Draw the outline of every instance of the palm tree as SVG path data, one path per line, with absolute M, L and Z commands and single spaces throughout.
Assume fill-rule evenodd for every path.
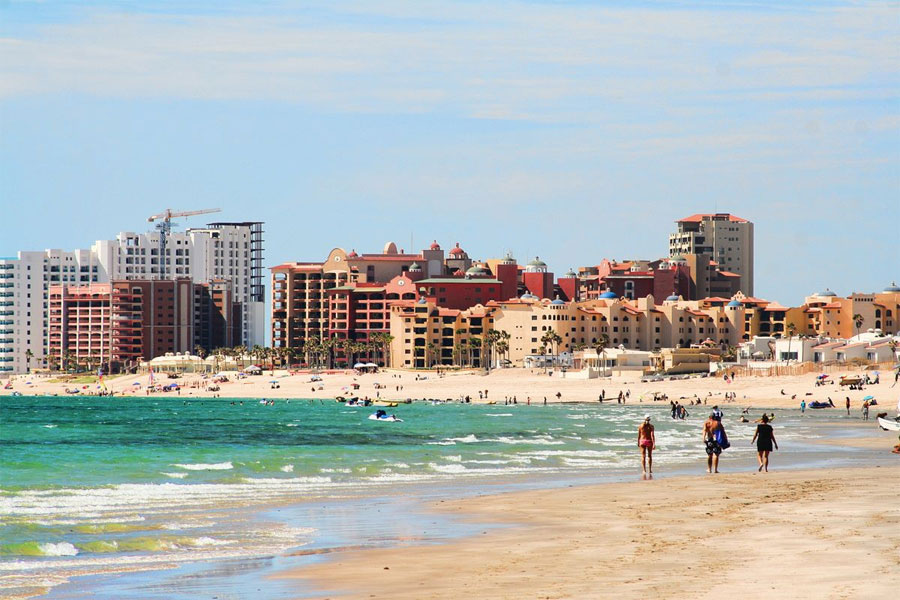
M 857 338 L 860 334 L 860 328 L 864 322 L 862 315 L 857 313 L 858 314 L 854 314 L 852 318 L 857 332 Z
M 62 371 L 68 372 L 70 368 L 72 362 L 75 357 L 70 350 L 65 350 L 62 357 L 62 366 L 63 364 Z
M 453 361 L 456 366 L 461 366 L 462 346 L 461 342 L 456 342 L 453 347 Z
M 559 360 L 559 344 L 562 343 L 563 339 L 556 331 L 552 331 L 550 338 L 555 350 L 556 362 L 558 366 Z
M 498 330 L 491 329 L 485 333 L 482 344 L 484 348 L 483 354 L 486 355 L 486 367 L 488 372 L 491 370 L 493 362 L 493 353 L 499 340 L 501 339 L 501 334 Z
M 26 365 L 26 372 L 30 374 L 30 361 L 33 357 L 34 356 L 33 352 L 29 349 L 25 351 Z
M 605 351 L 609 344 L 609 339 L 607 334 L 601 334 L 600 338 L 592 344 L 598 354 L 602 355 L 602 361 L 603 373 L 605 377 L 606 371 L 606 362 Z
M 303 351 L 306 360 L 307 366 L 311 366 L 318 350 L 318 344 L 320 340 L 317 336 L 311 336 L 304 339 L 303 347 Z
M 787 353 L 788 359 L 788 363 L 790 361 L 791 353 L 791 348 L 792 340 L 796 331 L 797 327 L 793 322 L 790 322 L 786 325 L 786 329 L 789 336 L 788 352 Z
M 509 349 L 509 343 L 504 339 L 500 339 L 496 344 L 496 348 L 499 356 L 507 356 Z
M 473 357 L 472 362 L 472 366 L 476 366 L 475 363 L 474 356 L 476 352 L 474 351 L 479 350 L 478 355 L 478 367 L 484 366 L 483 351 L 482 353 L 483 339 L 480 337 L 473 337 L 469 340 L 469 344 Z
M 541 356 L 546 356 L 548 352 L 548 347 L 552 345 L 553 341 L 553 334 L 552 330 L 546 330 L 540 339 L 541 345 L 540 352 Z M 543 366 L 546 371 L 547 364 L 546 366 L 546 360 L 542 360 Z
M 435 354 L 437 347 L 435 343 L 429 340 L 425 347 L 425 364 L 426 368 L 430 368 L 434 365 Z

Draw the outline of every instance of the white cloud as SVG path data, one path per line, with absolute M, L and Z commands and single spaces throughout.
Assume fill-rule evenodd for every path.
M 865 94 L 865 84 L 897 81 L 896 8 L 876 5 L 803 11 L 795 13 L 706 9 L 603 8 L 587 5 L 402 3 L 394 2 L 375 8 L 368 3 L 344 5 L 330 17 L 191 16 L 95 14 L 86 22 L 44 26 L 1 41 L 0 94 L 7 96 L 34 93 L 80 93 L 119 97 L 170 97 L 220 99 L 254 98 L 307 103 L 330 110 L 407 112 L 442 111 L 471 116 L 556 121 L 596 122 L 606 103 L 636 106 L 682 101 L 698 104 L 722 95 L 809 94 L 805 88 L 861 87 L 856 93 Z

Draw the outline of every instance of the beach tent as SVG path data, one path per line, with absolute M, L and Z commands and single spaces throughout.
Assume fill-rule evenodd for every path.
M 258 373 L 262 371 L 261 367 L 260 367 L 256 365 L 252 365 L 243 370 L 249 373 Z
M 366 363 L 358 362 L 359 363 L 355 363 L 353 366 L 354 369 L 359 369 L 366 368 L 367 364 Z
M 377 368 L 378 366 L 377 364 L 373 363 L 369 362 L 371 363 L 366 363 L 365 362 L 364 367 L 369 368 Z

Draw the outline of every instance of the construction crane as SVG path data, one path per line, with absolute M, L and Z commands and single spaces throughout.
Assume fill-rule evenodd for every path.
M 167 239 L 171 231 L 171 218 L 184 217 L 219 212 L 222 210 L 218 208 L 206 209 L 190 211 L 173 212 L 170 208 L 161 213 L 148 218 L 148 222 L 160 221 L 155 226 L 160 233 L 159 248 L 159 272 L 161 280 L 166 279 L 166 262 L 167 258 L 166 253 Z

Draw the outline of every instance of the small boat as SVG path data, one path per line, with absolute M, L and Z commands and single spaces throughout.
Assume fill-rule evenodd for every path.
M 881 428 L 887 431 L 900 431 L 900 421 L 888 419 L 882 417 L 878 417 L 877 421 Z
M 375 406 L 392 407 L 397 407 L 398 403 L 396 402 L 380 400 L 376 400 L 374 403 Z
M 403 422 L 403 420 L 398 418 L 394 415 L 390 415 L 386 414 L 383 410 L 376 411 L 376 413 L 369 415 L 368 419 L 376 421 L 393 422 Z

